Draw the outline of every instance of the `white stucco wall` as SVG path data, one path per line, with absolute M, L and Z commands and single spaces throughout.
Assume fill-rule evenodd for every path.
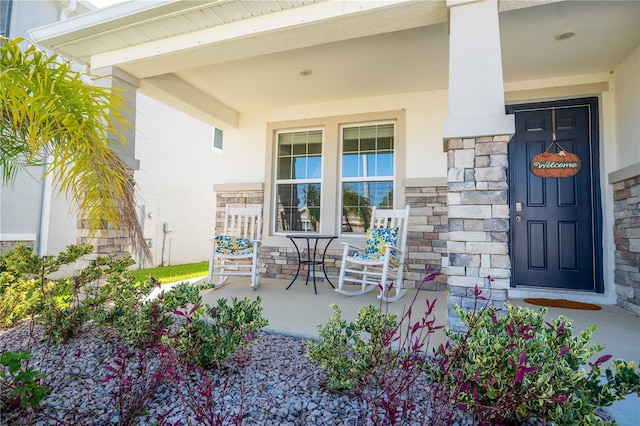
M 26 233 L 36 235 L 35 251 L 47 254 L 56 254 L 67 246 L 76 242 L 76 223 L 75 214 L 70 212 L 68 199 L 54 192 L 51 197 L 51 212 L 48 218 L 42 216 L 43 184 L 42 179 L 43 167 L 31 167 L 18 174 L 13 185 L 0 187 L 0 233 L 7 235 L 19 233 Z M 9 37 L 14 38 L 22 37 L 30 41 L 28 30 L 35 27 L 45 25 L 59 20 L 61 11 L 64 6 L 61 2 L 51 1 L 14 1 L 12 4 Z M 43 225 L 42 220 L 49 233 L 46 246 L 41 248 L 41 230 Z M 86 11 L 85 7 L 79 4 L 78 11 Z
M 42 168 L 38 167 L 31 167 L 27 172 L 19 174 L 13 184 L 0 187 L 0 233 L 4 234 L 15 233 L 37 233 L 40 219 L 39 208 L 42 196 L 42 188 L 39 180 L 42 173 Z M 38 206 L 38 208 L 27 207 L 29 206 Z
M 137 98 L 136 139 L 136 158 L 140 160 L 140 170 L 135 173 L 139 205 L 143 213 L 154 212 L 153 218 L 144 217 L 145 236 L 151 239 L 154 265 L 160 265 L 163 260 L 165 265 L 187 263 L 207 260 L 215 223 L 215 195 L 212 184 L 219 182 L 221 156 L 219 151 L 212 150 L 212 127 L 138 93 Z M 165 236 L 163 223 L 169 223 L 173 230 Z M 224 151 L 233 144 L 225 136 L 223 144 Z M 165 247 L 163 259 L 163 239 Z
M 614 96 L 616 155 L 616 168 L 620 169 L 640 162 L 640 47 L 637 47 L 612 73 L 612 89 Z
M 406 157 L 404 161 L 406 169 L 406 178 L 429 177 L 446 177 L 446 155 L 443 151 L 442 134 L 442 123 L 447 114 L 447 92 L 443 91 L 421 92 L 369 98 L 345 100 L 346 101 L 283 108 L 252 113 L 242 113 L 240 119 L 240 130 L 232 130 L 225 132 L 225 146 L 223 157 L 222 171 L 223 183 L 254 182 L 265 182 L 265 143 L 270 143 L 271 139 L 266 133 L 266 123 L 281 121 L 385 111 L 402 109 L 406 110 L 406 124 L 407 144 Z M 235 161 L 242 158 L 240 168 Z

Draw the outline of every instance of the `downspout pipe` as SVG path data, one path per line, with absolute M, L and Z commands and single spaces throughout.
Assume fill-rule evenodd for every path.
M 52 183 L 52 178 L 51 174 L 46 172 L 53 160 L 53 156 L 48 156 L 44 168 L 45 174 L 44 178 L 42 195 L 39 239 L 38 244 L 38 254 L 42 256 L 47 255 L 50 222 L 51 216 Z
M 52 183 L 53 178 L 50 173 L 46 173 L 50 166 L 53 160 L 53 156 L 48 156 L 44 168 L 45 177 L 44 178 L 42 194 L 40 224 L 38 246 L 38 254 L 42 256 L 47 255 L 48 247 L 49 233 L 51 217 Z M 62 21 L 67 19 L 77 8 L 77 0 L 67 0 L 60 3 L 66 3 L 66 7 L 60 12 L 59 20 Z
M 67 2 L 67 6 L 61 11 L 59 19 L 61 21 L 68 19 L 69 16 L 76 10 L 77 6 L 77 0 L 60 0 L 63 4 Z

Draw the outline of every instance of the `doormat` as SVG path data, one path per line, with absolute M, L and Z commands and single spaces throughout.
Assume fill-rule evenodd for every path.
M 585 303 L 560 299 L 534 298 L 525 298 L 524 301 L 531 304 L 540 306 L 551 307 L 555 307 L 572 309 L 591 310 L 601 310 L 601 306 L 589 303 Z

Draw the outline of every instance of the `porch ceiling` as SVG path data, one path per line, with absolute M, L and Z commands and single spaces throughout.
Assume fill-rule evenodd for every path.
M 141 91 L 212 124 L 223 127 L 234 124 L 233 116 L 241 112 L 354 98 L 448 88 L 448 40 L 447 9 L 444 0 L 422 1 L 397 0 L 367 1 L 281 0 L 277 1 L 243 0 L 191 1 L 166 0 L 159 2 L 128 2 L 33 31 L 34 38 L 41 44 L 67 56 L 89 63 L 94 68 L 116 66 L 141 80 Z M 514 0 L 499 2 L 504 77 L 505 83 L 561 77 L 609 74 L 640 42 L 640 1 L 603 1 Z M 565 31 L 574 31 L 576 36 L 558 41 L 554 36 Z M 310 76 L 300 76 L 301 70 L 311 70 Z

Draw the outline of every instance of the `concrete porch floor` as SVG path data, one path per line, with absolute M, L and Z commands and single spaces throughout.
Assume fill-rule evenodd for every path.
M 319 337 L 317 328 L 318 324 L 324 324 L 333 315 L 329 305 L 335 303 L 342 311 L 342 317 L 349 321 L 355 320 L 358 309 L 370 305 L 379 306 L 386 312 L 396 313 L 400 316 L 418 293 L 413 309 L 413 322 L 424 313 L 425 299 L 437 299 L 435 310 L 436 325 L 446 325 L 446 311 L 447 297 L 445 292 L 421 291 L 410 290 L 402 299 L 393 303 L 381 303 L 375 290 L 363 296 L 349 297 L 336 293 L 327 282 L 317 282 L 318 295 L 314 294 L 313 283 L 306 285 L 304 278 L 300 278 L 286 291 L 289 281 L 262 278 L 259 288 L 254 291 L 250 286 L 249 278 L 231 277 L 226 285 L 218 289 L 206 290 L 202 292 L 204 302 L 211 304 L 220 298 L 246 297 L 253 298 L 260 296 L 264 315 L 269 321 L 266 331 L 281 333 L 304 338 L 315 339 Z M 592 342 L 606 347 L 600 354 L 611 354 L 614 358 L 621 358 L 638 363 L 640 359 L 640 317 L 615 306 L 602 306 L 601 310 L 593 311 L 553 308 L 548 308 L 548 318 L 556 318 L 562 314 L 573 320 L 574 335 L 585 329 L 588 324 L 597 324 L 597 329 L 592 336 Z M 640 414 L 640 399 L 635 396 L 631 396 L 607 409 L 615 417 L 618 424 L 624 426 L 636 425 Z M 444 332 L 437 332 L 430 341 L 430 348 L 444 342 Z M 521 299 L 510 300 L 510 304 L 526 306 L 536 311 L 539 307 L 526 303 Z

